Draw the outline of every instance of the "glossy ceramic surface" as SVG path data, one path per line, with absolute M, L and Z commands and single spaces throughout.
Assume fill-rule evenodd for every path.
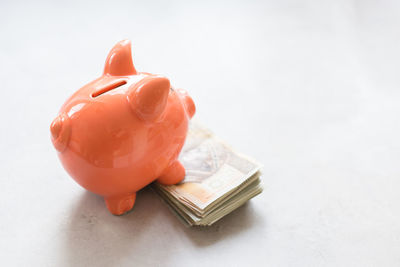
M 79 184 L 88 190 L 104 197 L 108 208 L 111 213 L 118 215 L 125 213 L 133 207 L 137 191 L 156 180 L 164 184 L 174 184 L 179 182 L 185 177 L 185 170 L 178 160 L 178 156 L 184 143 L 187 133 L 189 119 L 195 114 L 195 104 L 185 90 L 172 88 L 168 79 L 155 74 L 137 72 L 132 61 L 130 42 L 126 40 L 118 43 L 110 52 L 107 58 L 103 75 L 80 89 L 65 102 L 59 113 L 50 126 L 52 142 L 65 169 Z

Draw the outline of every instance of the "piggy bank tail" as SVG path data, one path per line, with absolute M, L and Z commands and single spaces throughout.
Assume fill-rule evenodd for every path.
M 193 117 L 196 111 L 196 107 L 192 98 L 188 95 L 185 98 L 185 106 L 189 116 L 191 118 Z
M 56 117 L 53 121 L 50 126 L 51 138 L 53 144 L 56 150 L 60 152 L 64 151 L 67 146 L 69 142 L 71 132 L 70 119 L 67 114 L 63 113 Z
M 194 102 L 193 100 L 184 89 L 177 89 L 180 95 L 183 100 L 184 105 L 188 115 L 191 119 L 193 117 L 196 111 L 196 107 Z

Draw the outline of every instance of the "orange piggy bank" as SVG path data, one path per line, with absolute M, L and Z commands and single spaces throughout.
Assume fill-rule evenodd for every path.
M 167 185 L 179 183 L 185 176 L 185 169 L 178 160 L 178 156 L 185 141 L 189 120 L 195 114 L 195 105 L 190 96 L 184 90 L 172 88 L 168 79 L 158 75 L 136 71 L 132 61 L 130 41 L 125 40 L 116 44 L 107 57 L 103 75 L 75 92 L 63 105 L 59 113 L 50 126 L 52 142 L 64 167 L 77 183 L 86 189 L 104 197 L 107 207 L 112 214 L 120 215 L 132 209 L 135 201 L 137 191 L 154 181 Z

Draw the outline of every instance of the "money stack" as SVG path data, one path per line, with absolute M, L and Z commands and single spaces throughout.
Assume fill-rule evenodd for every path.
M 262 188 L 260 183 L 261 165 L 253 160 L 236 152 L 207 129 L 196 122 L 192 122 L 190 126 L 186 142 L 183 148 L 179 159 L 186 169 L 186 175 L 184 180 L 180 183 L 176 185 L 166 186 L 156 183 L 152 185 L 154 189 L 169 206 L 176 215 L 186 224 L 192 226 L 207 226 L 211 225 L 243 204 L 250 199 L 262 192 Z

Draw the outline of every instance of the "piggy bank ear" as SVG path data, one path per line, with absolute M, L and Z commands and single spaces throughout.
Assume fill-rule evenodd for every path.
M 115 76 L 135 75 L 137 73 L 134 66 L 132 61 L 131 48 L 131 44 L 129 40 L 123 40 L 116 44 L 109 53 L 105 65 L 104 70 L 104 74 L 107 74 Z
M 131 86 L 128 93 L 128 101 L 130 105 L 133 110 L 141 119 L 150 121 L 154 121 L 161 115 L 164 110 L 166 106 L 170 89 L 170 83 L 168 79 L 164 77 L 156 76 L 150 76 L 145 78 L 136 84 Z
M 64 151 L 67 146 L 69 142 L 71 131 L 70 121 L 69 116 L 63 113 L 56 117 L 51 124 L 50 128 L 51 134 L 51 139 L 53 144 L 57 151 L 61 152 Z

